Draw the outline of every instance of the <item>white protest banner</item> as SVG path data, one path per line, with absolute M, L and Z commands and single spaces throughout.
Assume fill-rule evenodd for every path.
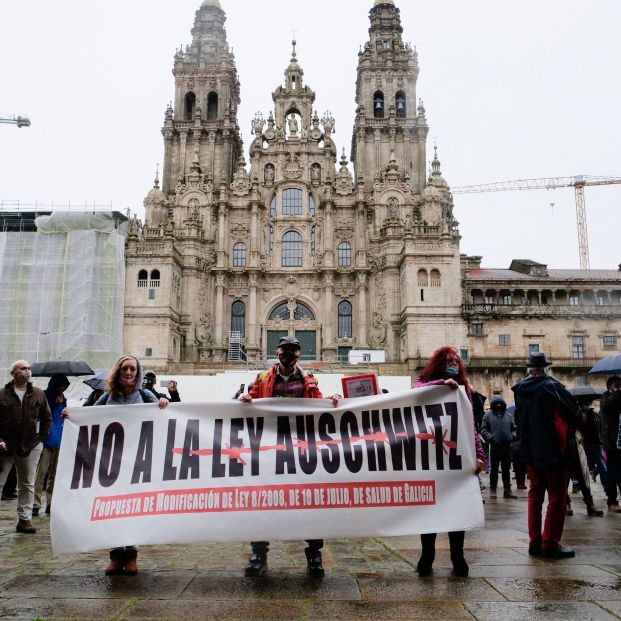
M 371 536 L 391 536 L 470 529 L 484 525 L 481 497 L 476 476 L 472 413 L 465 391 L 436 386 L 341 401 L 335 409 L 328 400 L 296 399 L 261 399 L 249 404 L 233 401 L 210 403 L 174 403 L 162 411 L 155 405 L 107 406 L 71 409 L 65 424 L 54 492 L 54 510 L 50 529 L 55 553 L 73 553 L 126 545 Z

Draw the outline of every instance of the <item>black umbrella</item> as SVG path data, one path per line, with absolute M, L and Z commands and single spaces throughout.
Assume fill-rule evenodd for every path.
M 62 374 L 68 376 L 94 375 L 94 371 L 86 362 L 82 361 L 56 360 L 51 361 L 32 363 L 32 377 L 49 377 L 55 374 Z
M 94 390 L 105 390 L 106 381 L 108 376 L 110 372 L 105 370 L 97 373 L 95 376 L 82 381 Z
M 612 375 L 621 373 L 621 353 L 614 353 L 599 360 L 591 369 L 588 373 L 595 374 L 599 374 Z
M 575 397 L 590 397 L 593 399 L 598 399 L 602 396 L 606 389 L 590 386 L 578 386 L 567 389 L 569 390 L 567 391 Z

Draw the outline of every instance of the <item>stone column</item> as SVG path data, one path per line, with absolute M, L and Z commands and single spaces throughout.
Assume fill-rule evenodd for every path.
M 333 310 L 333 290 L 334 278 L 332 273 L 326 273 L 324 276 L 324 299 L 323 336 L 323 348 L 329 347 L 333 349 L 334 335 L 333 327 L 334 323 Z
M 219 272 L 216 276 L 216 294 L 214 339 L 215 341 L 214 356 L 216 352 L 218 349 L 221 360 L 225 349 L 225 346 L 223 326 L 224 312 L 224 298 L 223 294 L 225 283 L 225 275 Z
M 334 230 L 333 219 L 333 214 L 332 210 L 333 206 L 331 202 L 326 202 L 325 209 L 324 242 L 324 259 L 326 267 L 334 267 L 334 239 L 333 234 Z
M 186 155 L 187 135 L 187 131 L 182 131 L 180 134 L 180 142 L 179 165 L 179 173 L 184 179 L 186 172 Z
M 367 290 L 367 277 L 366 273 L 357 273 L 358 285 L 358 331 L 357 348 L 367 348 L 367 306 L 366 302 Z
M 257 295 L 258 275 L 255 273 L 249 273 L 249 294 L 248 315 L 247 313 L 248 320 L 247 349 L 257 349 L 258 345 L 257 338 Z

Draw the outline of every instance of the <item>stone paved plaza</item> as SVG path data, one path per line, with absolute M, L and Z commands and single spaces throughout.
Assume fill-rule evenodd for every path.
M 139 556 L 140 574 L 136 577 L 105 577 L 103 571 L 107 561 L 106 552 L 54 557 L 50 544 L 48 516 L 32 518 L 38 529 L 37 535 L 16 534 L 15 500 L 0 503 L 0 619 L 260 619 L 314 620 L 319 619 L 429 620 L 477 619 L 482 621 L 560 619 L 600 620 L 621 618 L 621 515 L 605 514 L 604 518 L 589 518 L 579 495 L 572 495 L 575 515 L 567 518 L 563 542 L 576 548 L 576 559 L 564 560 L 534 559 L 527 555 L 526 492 L 519 492 L 519 500 L 486 500 L 486 527 L 466 535 L 466 557 L 471 566 L 470 579 L 452 577 L 447 537 L 439 534 L 434 576 L 422 579 L 414 571 L 420 548 L 419 537 L 327 541 L 324 556 L 327 573 L 323 580 L 306 579 L 303 542 L 274 542 L 269 558 L 270 570 L 264 579 L 246 579 L 241 576 L 250 546 L 242 544 L 142 547 Z M 599 507 L 606 507 L 600 484 L 593 489 Z

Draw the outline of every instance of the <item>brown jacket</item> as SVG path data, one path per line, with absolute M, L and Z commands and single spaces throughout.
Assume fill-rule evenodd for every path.
M 51 412 L 45 395 L 43 391 L 35 387 L 29 382 L 27 386 L 27 390 L 22 403 L 15 392 L 11 380 L 0 392 L 0 442 L 6 442 L 7 450 L 3 455 L 26 457 L 38 443 L 46 440 L 51 427 Z

